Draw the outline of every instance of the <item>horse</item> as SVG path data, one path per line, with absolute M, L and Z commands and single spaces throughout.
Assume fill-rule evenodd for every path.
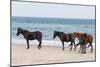
M 72 43 L 68 46 L 71 46 L 70 51 L 71 51 L 74 43 L 75 46 L 74 37 L 72 33 L 68 34 L 63 33 L 65 32 L 54 31 L 53 37 L 55 40 L 56 36 L 61 40 L 63 48 L 61 49 L 64 50 L 64 42 L 70 42 Z
M 93 51 L 93 44 L 92 46 L 93 36 L 91 35 L 87 34 L 85 37 L 86 44 L 89 44 L 87 48 L 89 48 L 91 45 L 91 54 Z M 77 37 L 80 42 L 82 36 L 83 34 L 84 36 L 84 33 L 76 32 L 74 32 L 74 38 L 76 38 Z M 79 42 L 76 46 L 75 49 L 76 51 L 76 47 L 81 43 Z M 79 53 L 81 51 L 81 47 L 83 46 L 80 45 L 80 48 Z
M 87 42 L 86 38 L 87 40 L 87 34 L 85 33 L 83 33 L 80 38 L 79 43 L 78 42 L 77 47 L 80 43 L 80 49 L 79 53 L 81 50 L 82 55 L 84 53 L 85 55 L 86 51 L 86 46 Z
M 29 46 L 29 40 L 35 40 L 35 39 L 39 41 L 38 48 L 39 50 L 41 48 L 42 38 L 42 32 L 39 31 L 31 32 L 27 30 L 21 28 L 17 28 L 17 34 L 15 35 L 19 36 L 21 33 L 23 35 L 27 43 L 27 49 L 31 48 Z

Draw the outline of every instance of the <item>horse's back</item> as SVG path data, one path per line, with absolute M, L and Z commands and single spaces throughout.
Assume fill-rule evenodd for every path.
M 34 32 L 37 38 L 42 38 L 42 32 L 38 31 L 36 31 Z
M 83 37 L 88 43 L 89 43 L 93 41 L 93 36 L 89 34 L 85 33 L 84 32 Z
M 42 35 L 42 32 L 38 31 L 34 31 L 36 32 L 32 32 L 30 33 L 35 34 Z
M 74 35 L 71 33 L 67 34 L 65 34 L 64 38 L 66 42 L 73 41 L 74 39 Z
M 41 35 L 42 35 L 42 32 L 38 31 L 37 31 L 34 33 Z

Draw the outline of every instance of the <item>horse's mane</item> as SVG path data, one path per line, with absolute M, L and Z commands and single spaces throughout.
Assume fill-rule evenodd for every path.
M 87 35 L 87 33 L 85 33 L 82 35 L 86 37 Z
M 31 31 L 25 30 L 23 29 L 24 32 L 29 32 Z
M 83 33 L 78 32 L 74 32 L 74 36 L 80 39 L 80 38 Z
M 57 33 L 63 33 L 65 32 L 58 31 L 54 31 Z
M 21 28 L 17 28 L 23 31 L 24 32 L 31 32 L 29 31 Z

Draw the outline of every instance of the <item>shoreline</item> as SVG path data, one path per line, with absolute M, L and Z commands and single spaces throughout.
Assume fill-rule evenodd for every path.
M 86 54 L 82 54 L 78 52 L 79 48 L 78 47 L 76 51 L 72 50 L 71 52 L 68 47 L 65 47 L 65 50 L 62 50 L 62 47 L 50 46 L 49 45 L 47 46 L 43 45 L 41 49 L 39 49 L 38 50 L 37 45 L 30 45 L 30 49 L 26 49 L 26 45 L 25 44 L 21 45 L 22 44 L 18 45 L 20 44 L 13 44 L 12 47 L 12 64 L 13 66 L 18 65 L 22 65 L 35 64 L 39 64 L 54 63 L 62 63 L 67 62 L 65 63 L 69 62 L 73 62 L 88 61 L 93 61 L 97 60 L 95 58 L 95 50 L 94 48 L 93 53 L 90 53 L 90 48 L 87 49 L 87 53 Z
M 62 44 L 60 40 L 58 39 L 59 40 L 55 39 L 57 40 L 42 40 L 42 45 L 51 46 L 57 46 L 62 47 Z M 27 44 L 25 39 L 12 39 L 12 44 L 19 44 L 17 45 L 21 44 L 19 45 L 23 44 L 21 45 L 25 44 L 26 45 Z M 30 45 L 34 46 L 39 44 L 40 43 L 36 40 L 30 40 L 29 43 Z M 70 45 L 70 42 L 64 42 L 66 48 L 67 47 Z M 76 44 L 79 42 L 76 38 L 75 43 Z M 95 42 L 92 43 L 95 48 Z

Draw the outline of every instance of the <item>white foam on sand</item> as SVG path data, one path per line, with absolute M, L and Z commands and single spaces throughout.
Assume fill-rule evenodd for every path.
M 62 44 L 60 40 L 42 40 L 42 45 L 51 46 L 61 46 L 62 48 Z M 12 44 L 18 44 L 20 45 L 23 44 L 21 45 L 26 44 L 26 40 L 24 39 L 14 39 L 13 37 L 12 42 Z M 36 45 L 40 43 L 36 40 L 32 40 L 28 43 L 30 43 L 30 45 Z M 70 42 L 64 42 L 66 48 L 67 45 L 67 48 L 70 44 Z M 79 42 L 76 38 L 75 40 L 75 44 L 77 44 Z M 95 43 L 92 44 L 95 45 Z
M 61 41 L 57 41 L 49 40 L 42 40 L 42 45 L 55 46 L 62 46 L 62 45 Z M 23 39 L 12 39 L 12 43 L 17 44 L 23 44 L 21 45 L 25 44 L 26 44 L 26 43 L 25 39 L 21 40 Z M 30 45 L 36 45 L 40 43 L 36 40 L 30 40 L 29 44 L 30 42 Z M 66 43 L 64 44 L 70 44 L 70 42 Z

